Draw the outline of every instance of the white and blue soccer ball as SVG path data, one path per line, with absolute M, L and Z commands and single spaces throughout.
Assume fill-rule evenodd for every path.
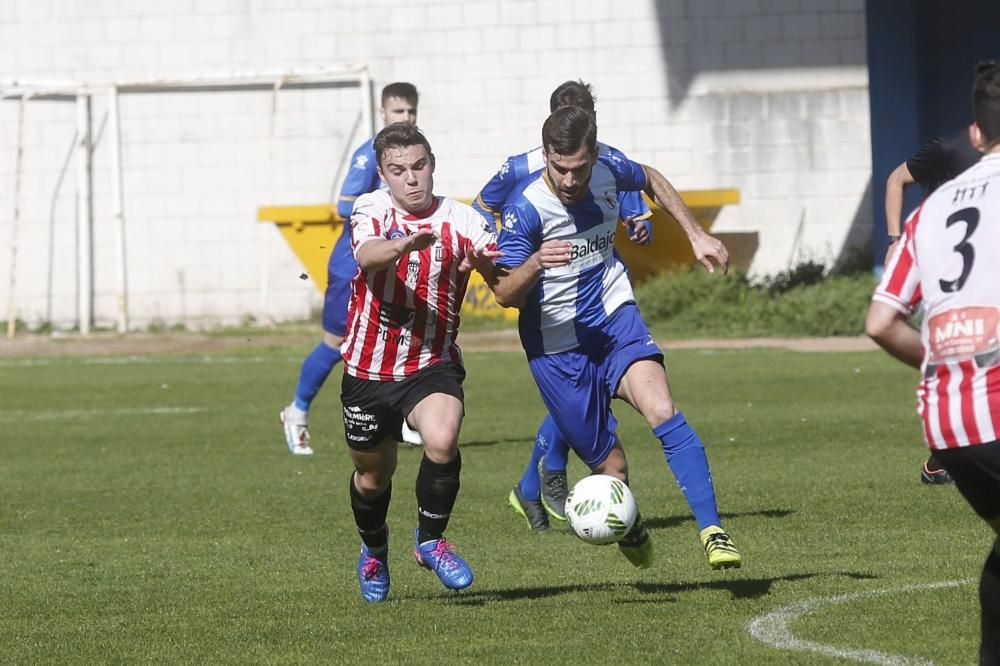
M 638 515 L 637 503 L 634 496 L 627 485 L 621 480 L 608 475 L 595 474 L 584 478 L 575 484 L 568 496 L 566 504 L 566 514 L 570 527 L 578 537 L 589 544 L 601 545 L 619 542 L 632 528 Z

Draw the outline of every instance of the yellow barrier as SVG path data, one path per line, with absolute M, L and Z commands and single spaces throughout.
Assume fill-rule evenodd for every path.
M 330 253 L 340 235 L 343 222 L 332 204 L 290 206 L 267 206 L 258 208 L 258 221 L 275 223 L 321 294 L 325 291 L 327 280 L 327 265 Z M 640 247 L 630 242 L 624 232 L 616 235 L 616 248 L 628 267 L 634 281 L 640 281 L 652 275 L 690 266 L 694 259 L 687 238 L 668 213 L 648 201 L 652 213 L 654 238 L 650 246 Z M 721 189 L 678 192 L 702 229 L 709 230 L 723 205 L 740 203 L 739 191 L 734 189 Z M 477 273 L 472 273 L 463 308 L 476 313 L 516 318 L 517 310 L 499 308 L 488 288 Z M 756 245 L 756 233 L 727 235 L 723 239 L 733 254 L 735 239 L 739 241 L 734 264 L 748 264 Z M 753 236 L 749 238 L 738 239 L 739 236 Z

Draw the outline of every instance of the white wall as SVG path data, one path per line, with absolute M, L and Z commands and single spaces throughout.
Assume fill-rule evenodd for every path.
M 871 172 L 863 0 L 590 0 L 420 1 L 401 6 L 386 0 L 94 0 L 4 0 L 0 20 L 0 78 L 98 80 L 194 75 L 214 72 L 287 69 L 351 62 L 368 63 L 377 87 L 394 80 L 412 80 L 421 91 L 420 123 L 438 154 L 437 191 L 471 198 L 506 156 L 537 145 L 550 91 L 565 79 L 582 78 L 595 86 L 602 139 L 663 171 L 678 189 L 740 188 L 743 203 L 724 210 L 715 227 L 719 231 L 758 231 L 762 241 L 752 269 L 767 274 L 806 258 L 832 262 L 849 243 L 866 242 L 872 214 L 865 196 Z M 130 96 L 122 102 L 132 324 L 141 328 L 153 322 L 211 325 L 262 313 L 279 320 L 304 317 L 321 302 L 313 287 L 297 278 L 302 268 L 273 227 L 256 222 L 258 205 L 327 202 L 341 156 L 364 137 L 349 134 L 358 107 L 356 91 L 291 91 L 280 97 L 276 170 L 267 172 L 268 95 L 261 93 Z M 16 295 L 17 316 L 27 321 L 72 325 L 76 312 L 75 177 L 71 161 L 60 190 L 56 185 L 76 127 L 73 105 L 34 101 L 28 108 Z M 95 317 L 100 326 L 115 318 L 114 230 L 109 207 L 108 138 L 105 133 L 95 149 Z M 0 303 L 8 303 L 16 103 L 0 103 Z M 94 103 L 95 133 L 105 109 Z M 269 289 L 262 295 L 264 272 L 270 275 Z

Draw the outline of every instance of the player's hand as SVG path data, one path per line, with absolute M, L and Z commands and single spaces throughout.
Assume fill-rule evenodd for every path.
M 473 247 L 463 258 L 457 269 L 461 272 L 468 272 L 474 269 L 485 277 L 489 277 L 492 273 L 494 264 L 496 258 L 503 256 L 502 252 L 485 248 L 479 249 Z
M 555 268 L 569 265 L 571 259 L 572 243 L 562 240 L 550 240 L 542 243 L 536 254 L 540 267 L 543 269 Z
M 637 245 L 644 246 L 649 244 L 652 240 L 652 226 L 651 222 L 648 218 L 639 220 L 635 220 L 633 216 L 629 216 L 623 221 L 628 231 L 630 240 Z
M 729 256 L 728 251 L 723 243 L 718 239 L 706 233 L 702 233 L 700 236 L 691 241 L 693 251 L 696 259 L 711 273 L 715 273 L 715 267 L 713 261 L 721 268 L 724 274 L 728 272 Z
M 415 251 L 419 251 L 428 247 L 434 243 L 437 237 L 436 233 L 432 229 L 423 228 L 402 238 L 400 257 Z

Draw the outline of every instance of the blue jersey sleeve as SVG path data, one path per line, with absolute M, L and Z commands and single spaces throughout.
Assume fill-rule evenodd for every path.
M 498 216 L 506 200 L 520 180 L 529 175 L 526 153 L 508 158 L 496 173 L 481 190 L 473 203 L 473 207 L 485 218 L 492 221 Z
M 608 167 L 614 177 L 619 191 L 638 192 L 646 188 L 647 182 L 643 166 L 624 157 L 619 154 L 602 155 L 597 159 Z
M 637 191 L 619 191 L 618 196 L 620 215 L 623 220 L 630 217 L 637 220 L 650 218 L 652 214 L 641 192 Z
M 380 181 L 377 171 L 377 162 L 374 155 L 373 142 L 369 140 L 354 152 L 348 172 L 341 189 L 337 204 L 338 215 L 345 220 L 349 220 L 354 203 L 359 196 L 377 190 Z
M 539 216 L 534 207 L 521 200 L 502 206 L 501 223 L 497 244 L 497 248 L 503 255 L 496 260 L 497 265 L 510 269 L 521 265 L 538 249 L 541 243 L 541 225 Z

